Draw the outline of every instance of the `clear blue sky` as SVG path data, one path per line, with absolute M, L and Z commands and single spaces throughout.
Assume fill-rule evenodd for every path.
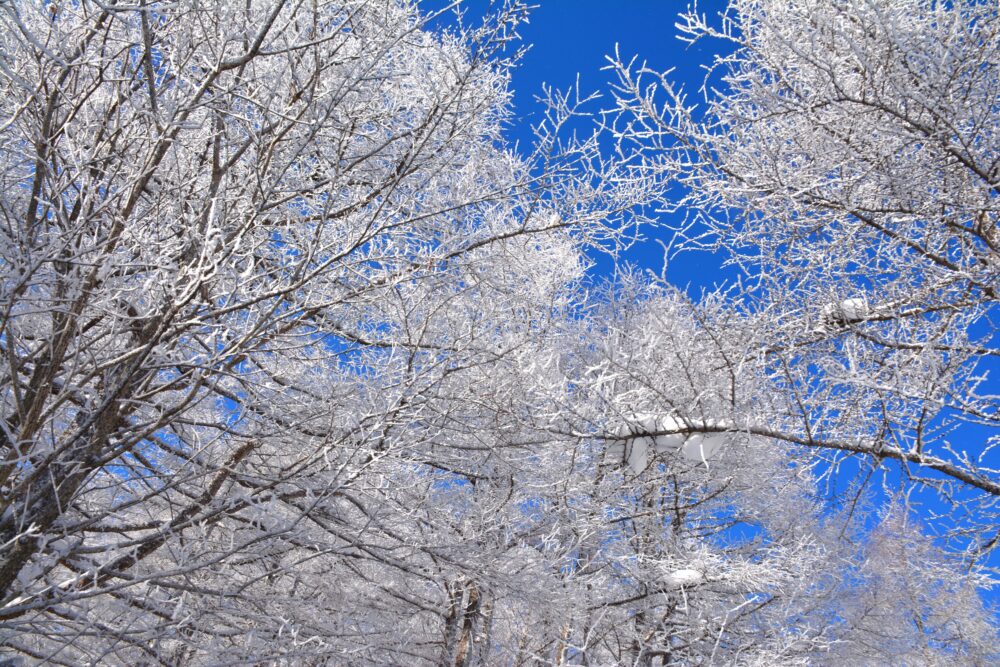
M 540 0 L 530 16 L 530 23 L 519 30 L 524 42 L 531 47 L 513 77 L 516 118 L 511 137 L 523 141 L 530 141 L 530 126 L 540 120 L 540 106 L 533 100 L 545 83 L 564 89 L 574 85 L 579 74 L 582 92 L 606 91 L 610 73 L 600 71 L 607 63 L 605 56 L 613 53 L 617 43 L 622 58 L 636 56 L 657 71 L 673 69 L 672 78 L 684 84 L 694 97 L 704 78 L 703 65 L 711 61 L 713 49 L 721 44 L 699 43 L 691 46 L 677 39 L 676 16 L 690 4 L 687 0 Z M 678 286 L 687 287 L 696 298 L 702 287 L 710 287 L 727 276 L 720 268 L 722 259 L 700 253 L 684 255 L 671 262 L 666 276 Z M 662 248 L 651 240 L 627 253 L 626 261 L 659 272 L 662 262 Z M 699 0 L 698 12 L 711 16 L 719 13 L 725 6 L 725 0 Z M 485 7 L 486 0 L 471 0 L 467 5 L 474 11 L 479 4 Z M 606 268 L 610 264 L 601 261 L 597 269 Z
M 617 42 L 623 56 L 635 54 L 648 61 L 651 67 L 660 70 L 676 68 L 676 76 L 696 88 L 701 82 L 700 65 L 711 58 L 711 44 L 700 43 L 690 47 L 679 40 L 674 26 L 678 14 L 690 4 L 684 0 L 541 0 L 531 14 L 530 23 L 520 30 L 524 43 L 532 45 L 514 79 L 517 108 L 528 121 L 532 110 L 531 98 L 544 82 L 563 87 L 573 84 L 578 72 L 585 87 L 596 90 L 607 80 L 599 70 L 606 64 L 605 55 L 612 53 Z M 716 14 L 727 4 L 722 0 L 701 0 L 698 4 L 699 12 L 711 15 Z

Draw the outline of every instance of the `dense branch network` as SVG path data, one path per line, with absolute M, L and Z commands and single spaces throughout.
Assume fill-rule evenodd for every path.
M 985 447 L 969 455 L 947 449 L 953 422 L 995 423 L 995 403 L 975 369 L 995 348 L 975 327 L 991 321 L 995 284 L 995 148 L 996 110 L 995 13 L 912 2 L 927 12 L 896 12 L 896 3 L 732 3 L 722 31 L 742 48 L 729 73 L 729 91 L 698 124 L 681 102 L 662 108 L 621 62 L 619 107 L 586 133 L 579 126 L 596 101 L 549 90 L 534 144 L 518 153 L 504 141 L 523 4 L 499 2 L 481 19 L 403 1 L 81 2 L 0 4 L 0 660 L 52 664 L 765 665 L 995 663 L 996 633 L 977 593 L 988 571 L 932 544 L 901 495 L 881 507 L 866 498 L 832 510 L 819 491 L 826 469 L 808 451 L 845 452 L 911 463 L 959 505 L 999 495 Z M 588 278 L 588 251 L 615 254 L 656 223 L 654 211 L 681 206 L 704 212 L 712 232 L 761 248 L 759 310 L 740 308 L 721 292 L 695 303 L 668 285 L 623 271 L 604 289 Z M 918 82 L 957 86 L 956 109 L 901 104 L 887 83 L 914 71 Z M 941 45 L 967 58 L 934 76 L 897 54 Z M 841 33 L 854 45 L 891 44 L 852 75 Z M 901 178 L 889 156 L 912 154 L 927 193 Z M 746 210 L 745 225 L 723 229 L 719 210 Z M 792 38 L 812 19 L 816 54 Z M 980 539 L 985 513 L 956 527 Z M 668 201 L 678 179 L 693 193 L 682 203 Z M 865 143 L 889 127 L 889 144 Z M 689 33 L 709 31 L 690 14 Z M 771 77 L 767 57 L 788 68 Z

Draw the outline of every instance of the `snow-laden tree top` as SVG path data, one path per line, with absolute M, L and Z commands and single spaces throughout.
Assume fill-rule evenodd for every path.
M 619 107 L 579 130 L 594 102 L 550 91 L 534 144 L 516 151 L 504 141 L 523 4 L 500 2 L 475 23 L 407 1 L 0 2 L 0 661 L 47 664 L 614 665 L 992 664 L 997 636 L 980 598 L 998 483 L 984 445 L 954 446 L 958 419 L 992 427 L 996 412 L 977 364 L 990 357 L 996 187 L 997 10 L 982 5 L 917 2 L 733 2 L 720 34 L 736 41 L 725 91 L 697 118 L 676 97 L 667 107 L 620 62 Z M 674 202 L 678 178 L 718 242 L 738 251 L 752 245 L 758 284 L 738 303 L 722 292 L 694 303 L 662 282 L 622 269 L 605 289 L 587 279 L 588 250 L 615 254 Z M 836 468 L 818 463 L 814 452 L 855 454 L 875 470 L 886 460 L 903 465 L 885 502 L 861 483 L 836 507 L 820 496 Z M 952 502 L 956 539 L 942 547 L 928 537 L 912 502 L 923 484 Z M 691 36 L 714 31 L 692 14 L 682 23 Z

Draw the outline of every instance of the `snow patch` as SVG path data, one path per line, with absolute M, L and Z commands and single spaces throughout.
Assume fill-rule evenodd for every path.
M 869 311 L 867 301 L 863 298 L 854 297 L 843 300 L 838 303 L 830 303 L 825 305 L 821 311 L 824 322 L 846 324 L 861 321 L 868 317 Z
M 674 588 L 697 585 L 704 581 L 704 574 L 698 570 L 692 569 L 680 569 L 666 574 L 665 583 L 669 586 Z

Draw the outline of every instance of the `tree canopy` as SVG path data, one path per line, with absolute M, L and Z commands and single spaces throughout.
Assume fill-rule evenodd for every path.
M 996 352 L 997 223 L 1000 218 L 1000 15 L 982 2 L 733 0 L 722 17 L 682 14 L 686 38 L 727 40 L 698 108 L 665 75 L 613 56 L 614 87 L 604 100 L 547 90 L 547 112 L 528 147 L 510 144 L 510 73 L 518 58 L 517 28 L 530 14 L 521 2 L 498 3 L 474 22 L 406 0 L 120 3 L 85 1 L 0 4 L 0 659 L 33 664 L 630 665 L 995 664 L 996 621 L 979 592 L 992 585 L 1000 478 L 994 445 L 998 406 L 987 375 Z M 692 299 L 664 280 L 625 268 L 619 252 L 644 232 L 672 237 L 679 250 L 724 248 L 745 277 L 737 286 Z M 594 252 L 618 262 L 614 276 L 594 277 Z M 688 212 L 686 224 L 671 231 L 657 215 L 666 209 Z

